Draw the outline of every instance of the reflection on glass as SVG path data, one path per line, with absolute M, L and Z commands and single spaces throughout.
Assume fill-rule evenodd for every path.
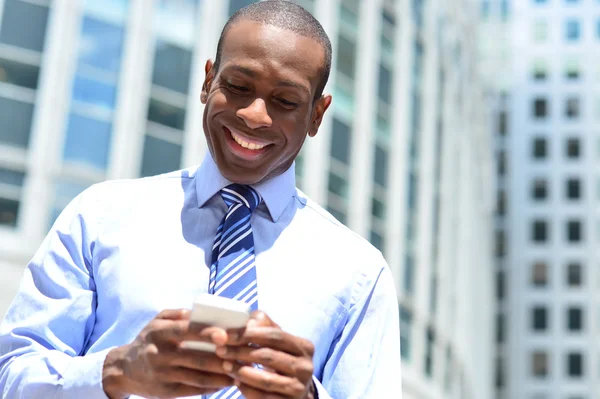
M 72 97 L 74 101 L 79 101 L 94 105 L 102 109 L 110 112 L 115 107 L 116 87 L 113 85 L 105 84 L 92 79 L 77 75 L 75 79 L 73 87 L 73 93 Z
M 89 16 L 85 16 L 83 20 L 82 33 L 79 50 L 79 64 L 88 65 L 111 72 L 117 72 L 120 66 L 124 29 L 120 26 L 104 22 Z
M 154 68 L 152 82 L 157 85 L 185 94 L 188 93 L 190 72 L 192 56 L 191 51 L 182 48 L 162 41 L 157 41 L 154 63 Z
M 104 16 L 104 18 L 118 22 L 124 22 L 126 18 L 129 5 L 129 0 L 104 0 L 100 1 L 96 0 L 85 0 L 84 7 L 86 13 Z
M 36 51 L 42 51 L 44 46 L 45 36 L 48 14 L 48 7 L 33 4 L 16 0 L 5 0 L 0 31 L 0 42 Z
M 39 72 L 39 68 L 40 67 L 10 60 L 0 58 L 0 81 L 32 89 L 36 89 L 37 88 Z
M 0 97 L 0 143 L 12 145 L 22 148 L 27 148 L 29 142 L 31 123 L 34 108 L 33 104 Z
M 150 136 L 146 135 L 142 161 L 141 176 L 152 176 L 180 169 L 181 157 L 181 146 Z
M 148 116 L 148 120 L 177 129 L 182 130 L 184 129 L 185 121 L 185 110 L 183 109 L 151 98 L 149 103 Z
M 71 114 L 69 120 L 67 135 L 64 148 L 64 159 L 70 161 L 89 165 L 89 166 L 103 170 L 106 168 L 111 134 L 111 124 L 75 114 Z

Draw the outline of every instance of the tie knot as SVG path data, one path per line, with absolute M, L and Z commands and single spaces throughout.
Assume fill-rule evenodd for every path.
M 253 212 L 262 200 L 260 194 L 249 185 L 232 184 L 220 190 L 220 193 L 224 201 L 229 208 L 236 204 L 242 204 Z

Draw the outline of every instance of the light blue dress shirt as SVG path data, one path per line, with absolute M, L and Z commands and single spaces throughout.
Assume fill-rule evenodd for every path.
M 211 251 L 216 230 L 227 208 L 217 192 L 230 183 L 220 173 L 211 157 L 207 156 L 200 167 L 144 179 L 105 182 L 91 187 L 79 196 L 63 211 L 25 271 L 20 289 L 0 327 L 0 393 L 7 398 L 106 398 L 102 386 L 102 369 L 106 354 L 113 347 L 130 343 L 147 323 L 164 309 L 190 308 L 196 295 L 207 292 Z M 315 343 L 314 376 L 320 398 L 401 398 L 398 306 L 392 275 L 381 253 L 362 238 L 338 222 L 295 187 L 294 166 L 283 174 L 254 186 L 265 200 L 251 216 L 257 255 L 258 306 L 286 331 Z

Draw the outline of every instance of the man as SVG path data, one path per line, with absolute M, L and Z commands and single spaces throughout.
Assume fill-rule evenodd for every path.
M 223 30 L 214 64 L 208 60 L 201 99 L 205 105 L 204 128 L 210 153 L 199 168 L 139 180 L 104 182 L 85 191 L 64 210 L 26 270 L 21 288 L 0 328 L 0 388 L 4 398 L 115 398 L 138 397 L 169 398 L 208 394 L 212 398 L 393 398 L 401 397 L 398 311 L 392 276 L 381 254 L 364 240 L 351 232 L 295 188 L 293 162 L 307 136 L 315 136 L 332 97 L 322 95 L 331 64 L 331 44 L 319 23 L 306 11 L 290 2 L 268 1 L 251 5 L 232 16 Z M 189 328 L 190 306 L 198 294 L 207 292 L 242 300 L 257 310 L 243 332 L 225 331 L 212 326 L 196 331 Z M 216 353 L 196 351 L 180 345 L 185 340 L 212 341 L 217 347 Z

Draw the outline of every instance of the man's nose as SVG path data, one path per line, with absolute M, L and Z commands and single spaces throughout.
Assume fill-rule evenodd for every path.
M 265 101 L 257 97 L 253 102 L 246 107 L 245 108 L 241 108 L 237 111 L 236 115 L 242 119 L 243 119 L 247 126 L 252 129 L 256 129 L 262 127 L 268 127 L 272 125 L 272 120 L 268 113 L 267 107 Z

